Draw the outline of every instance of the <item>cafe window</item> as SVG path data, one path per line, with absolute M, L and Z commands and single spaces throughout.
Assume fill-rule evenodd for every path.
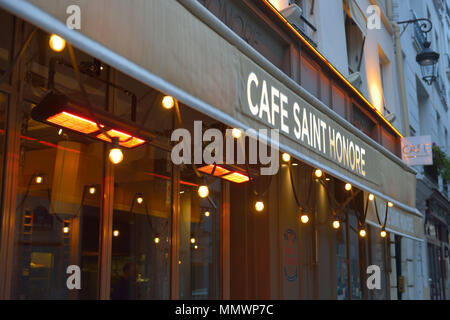
M 54 127 L 33 120 L 30 113 L 35 104 L 26 102 L 22 106 L 22 122 L 20 136 L 19 171 L 16 208 L 16 235 L 15 250 L 16 254 L 13 278 L 13 297 L 17 299 L 59 299 L 80 298 L 91 299 L 96 298 L 96 287 L 97 283 L 99 224 L 103 159 L 103 143 L 90 140 L 80 135 L 60 130 Z M 81 266 L 81 290 L 68 290 L 66 272 L 69 265 Z
M 171 190 L 172 181 L 170 156 L 168 152 L 149 146 L 144 146 L 139 148 L 127 151 L 123 162 L 116 166 L 114 172 L 114 212 L 112 237 L 111 298 L 123 300 L 130 299 L 134 300 L 139 299 L 169 299 L 169 248 L 171 205 L 172 201 Z
M 198 195 L 199 184 L 203 184 L 203 180 L 199 180 L 190 166 L 183 166 L 180 171 L 180 214 L 179 237 L 179 277 L 180 281 L 179 294 L 180 299 L 190 299 L 194 300 L 211 299 L 219 299 L 221 295 L 219 281 L 219 264 L 220 258 L 219 254 L 220 242 L 221 193 L 222 187 L 222 181 L 217 178 L 209 178 L 207 184 L 209 191 L 209 195 L 203 198 Z

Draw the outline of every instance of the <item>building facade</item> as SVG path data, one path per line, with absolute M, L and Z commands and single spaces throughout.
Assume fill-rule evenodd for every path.
M 394 3 L 369 1 L 269 1 L 263 0 L 227 1 L 189 0 L 77 1 L 74 10 L 72 1 L 40 0 L 20 1 L 0 0 L 2 30 L 1 43 L 2 181 L 0 269 L 0 299 L 425 299 L 435 294 L 428 283 L 429 256 L 424 230 L 426 212 L 417 209 L 420 197 L 416 195 L 416 175 L 421 173 L 401 160 L 401 137 L 409 136 L 405 106 L 409 106 L 409 82 L 403 83 L 397 72 L 410 58 L 399 67 L 394 14 L 399 14 Z M 234 127 L 242 136 L 233 132 L 231 157 L 207 162 L 208 142 L 226 139 Z M 68 44 L 56 51 L 51 34 L 58 34 Z M 183 146 L 183 162 L 174 161 L 174 147 Z M 111 149 L 122 148 L 123 160 L 115 164 Z M 69 283 L 68 276 L 79 268 L 81 283 Z M 218 147 L 209 156 L 215 160 L 219 153 L 228 156 L 230 149 Z M 250 162 L 253 141 L 261 161 Z M 269 156 L 262 151 L 266 145 L 275 146 Z M 375 28 L 369 27 L 372 13 L 376 12 Z M 78 8 L 81 25 L 73 27 Z M 263 169 L 280 163 L 269 175 Z M 183 144 L 178 146 L 175 134 L 183 137 Z M 245 161 L 235 161 L 241 149 Z M 440 250 L 446 245 L 441 232 Z
M 431 136 L 432 145 L 448 155 L 450 142 L 448 133 L 450 122 L 448 109 L 450 88 L 449 77 L 449 41 L 450 14 L 448 1 L 408 1 L 398 3 L 393 13 L 395 19 L 399 21 L 417 18 L 428 18 L 432 23 L 433 28 L 427 36 L 421 33 L 417 23 L 410 26 L 404 32 L 401 39 L 401 46 L 404 56 L 403 60 L 408 108 L 409 130 L 409 136 Z M 438 170 L 439 153 L 433 152 L 434 166 L 418 166 L 414 168 L 418 171 L 417 180 L 416 204 L 419 210 L 426 216 L 425 223 L 426 255 L 427 267 L 425 287 L 431 299 L 449 299 L 449 284 L 448 229 L 450 208 L 448 182 Z M 430 86 L 422 80 L 421 71 L 415 59 L 426 40 L 430 41 L 433 50 L 440 54 L 436 79 Z

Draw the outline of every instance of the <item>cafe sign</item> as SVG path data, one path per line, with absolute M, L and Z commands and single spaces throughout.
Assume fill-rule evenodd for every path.
M 412 166 L 421 165 L 433 165 L 432 149 L 431 136 L 412 136 L 410 137 L 406 137 L 401 139 L 401 145 L 402 157 L 403 161 Z
M 370 156 L 365 144 L 322 113 L 315 109 L 290 90 L 255 68 L 248 68 L 244 74 L 245 83 L 242 101 L 243 112 L 252 118 L 272 128 L 277 129 L 284 135 L 297 143 L 315 151 L 319 155 L 328 159 L 359 176 L 368 179 L 368 163 Z

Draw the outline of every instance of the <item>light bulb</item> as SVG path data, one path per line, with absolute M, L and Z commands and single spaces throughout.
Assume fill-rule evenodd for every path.
M 239 139 L 241 137 L 242 133 L 240 129 L 234 128 L 232 130 L 232 135 L 235 139 Z
M 196 251 L 198 249 L 198 245 L 195 245 L 194 248 Z
M 387 236 L 387 232 L 385 230 L 381 230 L 380 235 L 380 237 L 385 238 Z
M 305 214 L 303 214 L 300 219 L 303 224 L 305 224 L 309 222 L 309 216 Z
M 352 185 L 350 183 L 346 183 L 345 188 L 345 190 L 350 191 L 352 189 Z
M 338 220 L 334 220 L 332 224 L 333 228 L 335 229 L 339 229 L 340 227 L 340 221 Z
M 388 207 L 393 207 L 394 205 L 392 202 L 388 202 Z
M 123 158 L 123 153 L 121 149 L 119 148 L 112 148 L 109 153 L 109 157 L 110 161 L 114 164 L 118 164 L 118 163 L 122 162 Z
M 154 243 L 157 244 L 160 242 L 160 239 L 157 235 L 154 239 Z
M 60 52 L 64 49 L 66 45 L 66 41 L 61 37 L 55 34 L 53 34 L 50 36 L 49 45 L 50 47 L 53 51 Z
M 373 194 L 369 194 L 368 200 L 369 199 L 371 201 L 373 201 L 375 197 Z
M 202 198 L 206 198 L 209 194 L 209 190 L 208 186 L 204 185 L 200 185 L 202 186 L 199 186 L 198 191 L 198 195 Z
M 94 187 L 90 187 L 89 189 L 89 193 L 92 194 L 94 194 L 96 192 L 96 188 Z
M 173 97 L 169 96 L 165 96 L 162 100 L 162 106 L 166 109 L 172 109 L 175 104 L 175 101 Z
M 37 184 L 41 184 L 43 181 L 43 177 L 41 176 L 37 176 L 35 177 L 35 181 Z
M 315 172 L 315 176 L 318 178 L 320 178 L 323 174 L 322 170 L 318 169 L 316 169 Z
M 69 228 L 70 227 L 67 226 L 63 227 L 63 233 L 67 234 L 68 232 L 69 234 Z
M 190 240 L 191 244 L 195 244 L 196 242 L 196 241 L 195 237 L 191 237 Z
M 256 211 L 260 212 L 264 210 L 264 203 L 262 201 L 258 201 L 255 203 L 255 207 Z
M 119 230 L 114 230 L 113 232 L 113 236 L 116 237 L 120 236 L 119 235 Z
M 282 156 L 283 161 L 285 162 L 289 162 L 291 158 L 291 156 L 287 153 L 283 153 Z
M 210 212 L 209 211 L 205 211 L 204 215 L 207 217 L 211 216 L 210 215 Z
M 144 200 L 142 197 L 143 196 L 139 196 L 136 198 L 136 202 L 139 204 L 142 204 Z
M 366 235 L 367 234 L 365 229 L 360 229 L 359 234 L 361 237 L 365 237 Z

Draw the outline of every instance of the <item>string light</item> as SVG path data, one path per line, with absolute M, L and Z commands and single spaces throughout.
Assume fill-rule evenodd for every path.
M 395 205 L 391 202 L 386 203 L 388 204 L 388 207 L 392 207 Z
M 307 214 L 303 214 L 300 218 L 301 222 L 304 224 L 308 223 L 309 221 L 309 216 Z
M 208 217 L 210 216 L 210 212 L 209 211 L 205 211 L 204 214 L 207 218 Z
M 198 245 L 195 245 L 194 248 L 196 251 L 198 249 Z
M 260 200 L 255 203 L 255 207 L 256 211 L 260 212 L 264 210 L 264 204 L 262 200 Z
M 119 147 L 118 149 L 119 140 L 117 137 L 113 137 L 112 140 L 112 142 L 114 146 L 115 147 L 111 149 L 109 153 L 109 157 L 110 161 L 114 164 L 118 164 L 118 163 L 122 162 L 123 158 L 123 153 L 121 149 Z
M 287 153 L 283 153 L 282 156 L 283 161 L 285 162 L 289 162 L 291 158 L 291 156 Z
M 368 199 L 371 201 L 373 201 L 375 197 L 373 194 L 369 194 Z
M 232 135 L 235 139 L 239 139 L 241 137 L 242 133 L 240 129 L 234 128 L 232 130 Z
M 43 181 L 43 177 L 39 175 L 35 177 L 35 183 L 37 184 L 41 184 Z
M 155 236 L 154 241 L 155 244 L 159 244 L 160 243 L 160 239 L 159 236 Z
M 61 37 L 55 34 L 52 34 L 50 37 L 49 41 L 49 45 L 52 50 L 56 52 L 60 52 L 64 49 L 66 45 L 66 41 Z
M 68 234 L 70 230 L 68 226 L 64 226 L 66 227 L 63 227 L 63 232 L 64 234 Z
M 92 186 L 89 188 L 89 193 L 91 194 L 95 194 L 96 190 L 96 188 Z
M 323 173 L 322 170 L 318 169 L 316 169 L 315 172 L 315 176 L 318 178 L 322 177 Z
M 346 183 L 345 188 L 345 190 L 350 191 L 352 189 L 352 185 L 350 183 Z
M 198 194 L 201 198 L 205 198 L 208 197 L 209 193 L 209 189 L 208 186 L 204 185 L 200 185 L 202 186 L 199 186 L 198 190 Z
M 191 244 L 195 244 L 196 242 L 196 238 L 195 237 L 191 237 L 190 240 Z
M 118 237 L 119 235 L 119 229 L 118 231 L 117 229 L 113 231 L 113 235 L 114 237 Z
M 142 196 L 140 195 L 138 195 L 137 199 L 136 197 L 136 201 L 138 204 L 142 204 L 144 200 Z
M 162 100 L 162 105 L 165 109 L 169 109 L 168 110 L 173 108 L 175 104 L 175 101 L 173 97 L 169 96 L 164 96 L 164 98 Z
M 367 234 L 366 230 L 363 228 L 362 227 L 359 231 L 359 233 L 360 237 L 364 238 Z
M 338 229 L 340 228 L 340 221 L 336 219 L 332 222 L 332 227 L 337 230 Z
M 380 237 L 383 238 L 385 238 L 387 235 L 387 233 L 383 228 L 380 233 Z

